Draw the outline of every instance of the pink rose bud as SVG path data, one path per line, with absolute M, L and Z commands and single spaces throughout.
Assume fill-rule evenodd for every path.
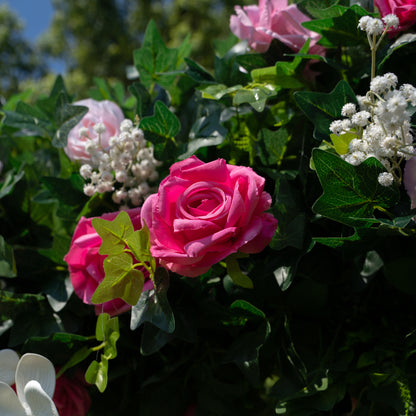
M 395 33 L 401 31 L 407 30 L 416 23 L 416 0 L 374 0 L 374 4 L 378 9 L 380 13 L 381 17 L 391 14 L 397 15 L 400 23 L 397 30 L 390 30 L 390 33 Z
M 69 251 L 64 258 L 68 265 L 71 281 L 75 292 L 85 304 L 91 304 L 91 298 L 98 286 L 105 277 L 103 263 L 106 256 L 98 253 L 102 240 L 91 224 L 92 218 L 88 218 L 82 217 L 76 227 L 72 239 L 71 245 Z M 130 305 L 119 299 L 115 299 L 95 306 L 96 315 L 105 312 L 113 316 L 124 312 L 130 309 Z M 129 215 L 135 230 L 141 229 L 140 208 L 135 208 L 126 211 Z M 146 278 L 143 290 L 148 290 L 153 288 L 153 284 L 147 273 L 143 268 L 143 272 Z M 100 218 L 107 220 L 112 220 L 118 215 L 117 211 L 112 213 L 104 214 Z
M 259 6 L 252 5 L 241 7 L 235 6 L 236 15 L 232 15 L 230 19 L 230 30 L 240 39 L 247 39 L 250 47 L 257 52 L 262 53 L 267 51 L 273 39 L 277 39 L 296 52 L 300 50 L 309 37 L 311 39 L 309 53 L 324 54 L 324 48 L 317 44 L 320 38 L 319 34 L 308 30 L 301 25 L 302 22 L 311 20 L 297 8 L 296 4 L 288 5 L 287 0 L 259 0 Z
M 142 220 L 149 228 L 151 236 L 151 254 L 170 270 L 187 277 L 194 277 L 207 272 L 212 265 L 238 251 L 246 253 L 258 253 L 270 243 L 277 227 L 277 221 L 271 214 L 263 212 L 271 206 L 271 196 L 263 191 L 265 179 L 256 174 L 251 168 L 229 165 L 222 159 L 206 163 L 193 156 L 171 166 L 170 175 L 161 182 L 158 192 L 147 198 L 142 208 Z
M 74 161 L 88 162 L 91 158 L 91 154 L 86 150 L 86 144 L 92 140 L 96 145 L 100 145 L 102 149 L 107 149 L 109 145 L 109 141 L 112 136 L 119 135 L 120 131 L 120 125 L 124 118 L 122 111 L 118 105 L 110 101 L 98 101 L 91 99 L 86 99 L 72 103 L 76 105 L 88 107 L 89 111 L 73 129 L 71 129 L 68 135 L 67 146 L 64 150 L 69 158 Z M 100 134 L 101 139 L 99 144 L 99 136 L 97 130 L 100 132 L 103 126 L 106 130 Z

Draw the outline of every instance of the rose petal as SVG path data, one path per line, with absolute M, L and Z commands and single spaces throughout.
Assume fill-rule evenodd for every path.
M 5 383 L 11 385 L 15 383 L 15 374 L 17 365 L 19 361 L 19 357 L 17 353 L 10 349 L 4 349 L 0 351 L 0 381 Z
M 24 392 L 25 402 L 30 410 L 32 416 L 59 416 L 55 405 L 52 400 L 50 395 L 44 391 L 40 383 L 35 380 L 31 380 L 26 384 L 24 388 Z
M 26 413 L 24 409 L 14 391 L 7 383 L 0 382 L 0 416 L 26 416 Z

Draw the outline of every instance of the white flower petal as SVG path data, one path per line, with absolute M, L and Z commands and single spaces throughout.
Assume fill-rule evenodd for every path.
M 17 394 L 24 407 L 26 407 L 26 401 L 24 391 L 25 388 L 28 383 L 33 380 L 37 381 L 40 385 L 45 393 L 52 399 L 55 387 L 56 377 L 54 368 L 51 362 L 46 358 L 40 355 L 32 353 L 27 353 L 22 356 L 17 366 L 16 373 L 16 386 Z
M 55 405 L 51 398 L 42 388 L 40 384 L 34 380 L 30 380 L 26 385 L 24 389 L 25 401 L 31 416 L 59 416 Z
M 0 382 L 0 416 L 26 416 L 24 409 L 21 404 L 14 391 L 7 383 Z
M 15 375 L 16 369 L 19 359 L 18 354 L 14 351 L 10 349 L 4 349 L 0 351 L 0 381 L 1 381 L 9 385 L 15 384 Z

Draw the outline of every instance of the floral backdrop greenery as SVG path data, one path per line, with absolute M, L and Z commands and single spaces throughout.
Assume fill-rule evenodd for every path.
M 168 48 L 154 21 L 149 21 L 141 47 L 131 57 L 139 77 L 126 88 L 97 77 L 87 99 L 78 101 L 59 76 L 49 94 L 31 102 L 29 90 L 10 97 L 1 108 L 0 173 L 0 415 L 67 416 L 106 415 L 270 415 L 307 416 L 414 415 L 416 411 L 416 360 L 415 269 L 416 163 L 413 132 L 416 103 L 416 3 L 410 0 L 375 0 L 374 8 L 341 0 L 307 0 L 289 5 L 285 0 L 260 0 L 258 4 L 236 8 L 230 19 L 230 38 L 215 43 L 212 72 L 192 59 L 190 37 L 177 48 Z

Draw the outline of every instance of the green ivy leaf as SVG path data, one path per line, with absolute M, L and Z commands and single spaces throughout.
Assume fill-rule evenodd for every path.
M 286 128 L 282 127 L 275 131 L 264 128 L 260 130 L 257 137 L 257 141 L 258 145 L 257 152 L 263 164 L 267 166 L 272 165 L 279 165 L 283 159 L 286 149 L 287 145 L 291 138 L 291 135 Z
M 94 360 L 90 365 L 87 370 L 85 376 L 86 381 L 91 384 L 95 384 L 100 392 L 103 393 L 107 387 L 108 379 L 108 360 L 101 354 L 101 360 L 102 361 L 98 362 Z
M 251 279 L 245 274 L 241 270 L 237 258 L 238 258 L 238 254 L 236 255 L 232 255 L 228 256 L 225 260 L 228 275 L 229 275 L 233 282 L 235 284 L 244 288 L 251 289 L 253 288 L 253 283 Z
M 148 91 L 141 83 L 136 82 L 127 88 L 130 92 L 136 99 L 136 114 L 141 118 L 146 115 L 151 104 L 151 99 L 150 95 Z
M 148 228 L 145 223 L 144 226 L 139 230 L 133 232 L 126 237 L 126 242 L 128 247 L 136 259 L 141 262 L 146 262 L 150 263 L 153 270 L 156 268 L 154 259 L 150 252 L 150 233 Z
M 103 240 L 99 250 L 99 254 L 106 255 L 116 255 L 121 253 L 124 251 L 127 237 L 133 233 L 134 229 L 130 218 L 126 211 L 122 211 L 112 220 L 107 220 L 100 218 L 93 218 L 91 223 L 94 228 L 101 238 Z
M 329 126 L 334 119 L 340 118 L 343 105 L 350 102 L 356 103 L 355 94 L 346 81 L 340 81 L 334 89 L 329 93 L 321 93 L 306 91 L 298 91 L 294 93 L 295 101 L 308 118 L 315 124 L 314 137 L 319 140 L 327 140 L 329 137 Z
M 142 272 L 133 267 L 133 259 L 129 254 L 125 253 L 108 256 L 104 261 L 104 265 L 105 277 L 99 285 L 91 298 L 91 302 L 95 304 L 100 304 L 118 298 L 123 300 L 130 305 L 135 305 L 138 301 L 142 291 L 144 283 L 144 276 Z
M 251 105 L 257 112 L 261 112 L 264 110 L 267 99 L 268 99 L 277 95 L 276 89 L 270 84 L 259 85 L 257 84 L 250 84 L 236 91 L 233 98 L 233 104 L 237 106 L 243 103 L 247 103 Z
M 351 133 L 345 133 L 338 136 L 334 134 L 330 134 L 330 136 L 331 140 L 334 145 L 335 150 L 339 155 L 343 155 L 348 153 L 349 151 L 349 144 L 353 139 L 357 138 L 357 134 Z
M 66 146 L 67 142 L 67 138 L 68 134 L 73 127 L 75 127 L 88 111 L 88 108 L 84 106 L 77 106 L 67 103 L 62 100 L 58 100 L 58 104 L 56 108 L 55 115 L 55 121 L 58 127 L 53 138 L 52 143 L 55 147 L 59 147 L 62 148 Z
M 173 157 L 176 153 L 176 146 L 175 137 L 178 133 L 181 127 L 179 119 L 175 116 L 163 102 L 157 101 L 154 108 L 154 115 L 152 116 L 144 117 L 140 122 L 140 127 L 144 132 L 146 139 L 154 144 L 155 158 L 161 160 L 165 160 Z
M 183 65 L 185 56 L 188 56 L 191 50 L 191 45 L 188 36 L 178 48 L 174 49 L 170 49 L 166 47 L 160 34 L 157 29 L 155 22 L 152 19 L 147 26 L 141 48 L 134 51 L 133 56 L 135 65 L 139 73 L 141 81 L 145 87 L 150 88 L 154 82 L 166 89 L 169 90 L 174 86 L 174 82 L 178 74 L 183 72 L 177 72 Z
M 358 23 L 360 18 L 369 14 L 367 10 L 358 5 L 354 5 L 350 8 L 338 6 L 336 10 L 335 10 L 337 14 L 342 11 L 342 15 L 328 18 L 311 20 L 301 24 L 307 29 L 318 33 L 322 36 L 319 42 L 319 44 L 325 47 L 352 46 L 366 42 L 366 38 L 365 33 L 358 28 Z
M 396 204 L 399 198 L 399 192 L 397 186 L 383 187 L 378 182 L 378 175 L 386 170 L 376 158 L 369 158 L 358 166 L 351 165 L 336 155 L 319 149 L 313 149 L 313 161 L 324 192 L 322 196 L 313 205 L 313 211 L 324 216 L 351 226 L 363 226 L 368 223 L 362 219 L 373 218 L 373 211 L 378 207 L 386 209 Z
M 130 327 L 133 330 L 137 328 L 145 322 L 149 322 L 163 331 L 170 334 L 175 330 L 175 319 L 167 297 L 167 292 L 169 285 L 169 275 L 165 268 L 157 268 L 155 275 L 155 289 L 149 291 L 143 292 L 137 304 L 132 307 Z

